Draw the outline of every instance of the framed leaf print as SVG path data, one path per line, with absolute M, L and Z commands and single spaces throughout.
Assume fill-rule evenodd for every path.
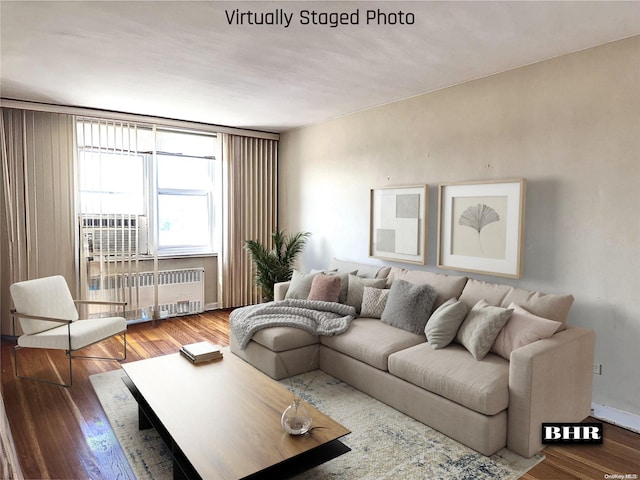
M 418 186 L 393 187 L 370 190 L 370 242 L 369 253 L 370 257 L 417 264 L 426 264 L 427 193 L 428 189 L 427 184 Z
M 438 267 L 457 270 L 515 278 L 520 278 L 521 274 L 523 234 L 524 230 L 525 179 L 516 179 L 488 182 L 472 182 L 441 184 L 439 188 L 438 251 Z

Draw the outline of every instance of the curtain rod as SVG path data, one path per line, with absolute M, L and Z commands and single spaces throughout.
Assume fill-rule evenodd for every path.
M 0 98 L 0 107 L 55 113 L 83 116 L 91 116 L 113 120 L 122 120 L 134 122 L 151 123 L 160 125 L 205 131 L 215 133 L 225 133 L 263 139 L 279 140 L 280 135 L 276 133 L 267 132 L 196 122 L 137 114 L 70 106 L 50 104 L 26 101 Z

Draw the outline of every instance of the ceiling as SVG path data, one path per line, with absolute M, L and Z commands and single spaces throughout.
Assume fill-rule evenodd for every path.
M 0 94 L 3 98 L 102 109 L 276 132 L 319 122 L 620 39 L 640 34 L 640 1 L 618 2 L 517 1 L 311 2 L 128 1 L 16 2 L 1 0 Z M 237 13 L 256 13 L 280 20 L 280 13 L 293 16 L 290 26 L 246 24 L 229 23 L 227 16 L 237 9 Z M 384 13 L 403 12 L 410 24 L 385 25 L 367 22 L 367 9 Z M 329 14 L 344 14 L 357 25 L 301 25 L 301 20 L 313 18 L 305 11 L 325 14 L 314 18 L 331 21 Z

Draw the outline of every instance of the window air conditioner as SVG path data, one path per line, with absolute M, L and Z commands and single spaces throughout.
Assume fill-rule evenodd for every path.
M 96 256 L 124 256 L 137 254 L 142 255 L 148 253 L 148 223 L 147 216 L 122 214 L 103 214 L 101 215 L 82 215 L 80 221 L 83 244 L 88 258 Z

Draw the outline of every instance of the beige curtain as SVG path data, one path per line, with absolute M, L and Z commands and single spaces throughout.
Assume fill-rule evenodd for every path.
M 231 308 L 261 302 L 260 290 L 255 286 L 253 265 L 243 243 L 248 239 L 259 240 L 267 245 L 271 245 L 271 234 L 277 227 L 277 182 L 278 160 L 278 141 L 223 134 L 221 138 L 222 142 L 222 237 L 219 258 L 218 293 L 219 305 L 223 308 Z
M 2 108 L 0 118 L 1 169 L 0 194 L 0 253 L 0 312 L 2 320 L 2 334 L 14 335 L 9 311 L 11 307 L 9 286 L 12 282 L 61 273 L 66 279 L 72 292 L 76 290 L 75 257 L 74 186 L 74 124 L 72 116 L 61 114 Z

